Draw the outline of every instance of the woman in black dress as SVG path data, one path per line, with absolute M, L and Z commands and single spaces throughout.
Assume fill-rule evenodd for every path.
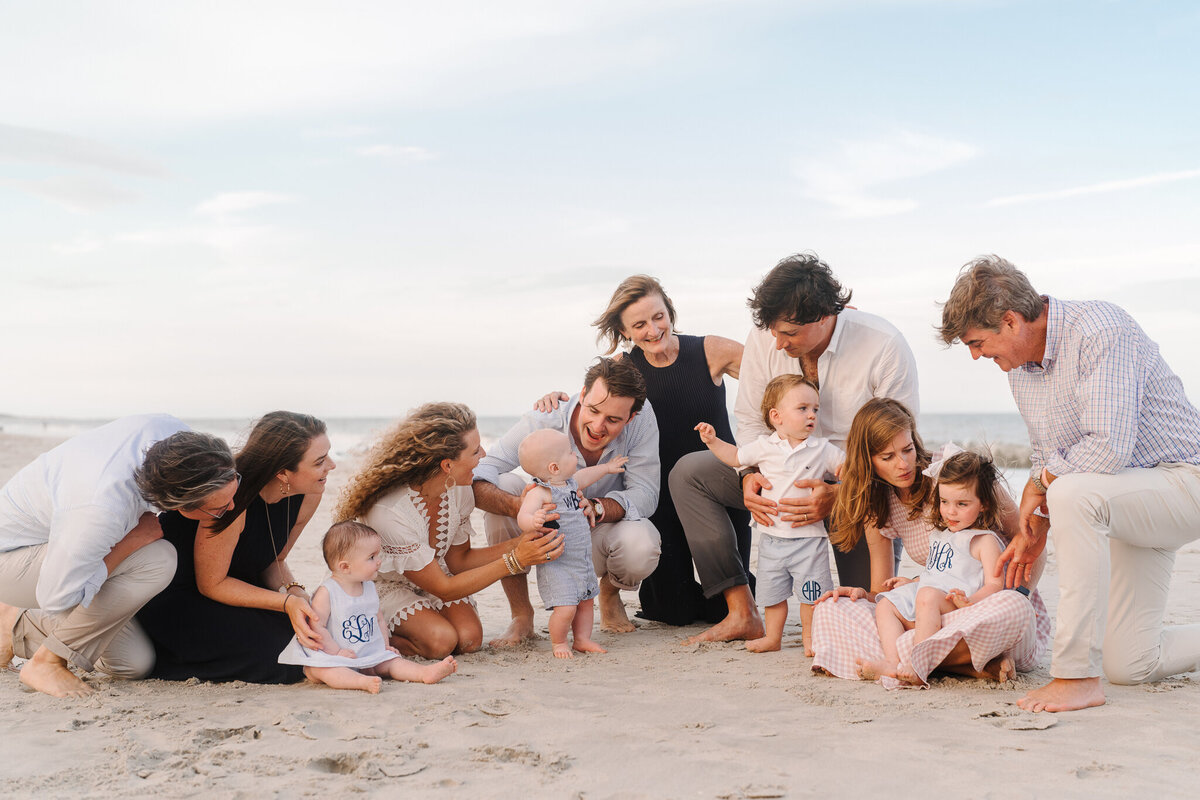
M 646 380 L 648 399 L 654 409 L 660 432 L 659 448 L 661 468 L 659 507 L 650 518 L 662 537 L 662 552 L 657 570 L 643 582 L 640 591 L 641 617 L 683 626 L 699 619 L 717 622 L 727 613 L 720 593 L 706 601 L 695 577 L 691 555 L 666 479 L 681 456 L 705 448 L 694 428 L 700 422 L 710 422 L 725 441 L 732 441 L 723 376 L 738 377 L 743 345 L 720 336 L 689 336 L 675 332 L 676 314 L 672 301 L 657 280 L 647 275 L 634 275 L 620 282 L 607 307 L 593 324 L 609 345 L 608 354 L 627 342 L 631 345 L 628 356 Z M 729 510 L 738 538 L 739 549 L 748 572 L 751 540 L 748 511 Z
M 304 679 L 300 666 L 279 664 L 276 659 L 294 633 L 305 646 L 318 646 L 317 623 L 306 588 L 295 580 L 285 559 L 320 502 L 328 474 L 334 467 L 324 423 L 311 416 L 279 411 L 267 414 L 255 424 L 235 463 L 239 474 L 236 494 L 223 510 L 201 509 L 167 512 L 159 517 L 165 536 L 178 550 L 178 567 L 171 585 L 140 610 L 138 619 L 155 646 L 156 664 L 151 676 L 171 680 L 241 680 L 257 683 L 290 683 Z
M 668 475 L 682 455 L 706 448 L 693 428 L 700 422 L 710 422 L 725 441 L 732 441 L 723 376 L 737 378 L 744 346 L 737 342 L 720 336 L 691 336 L 675 333 L 676 312 L 670 298 L 655 277 L 636 275 L 621 281 L 604 312 L 592 324 L 600 330 L 599 339 L 609 345 L 606 355 L 627 342 L 630 346 L 628 356 L 643 376 L 659 428 L 660 501 L 650 519 L 661 535 L 661 553 L 658 567 L 641 585 L 639 596 L 642 607 L 639 617 L 675 625 L 686 625 L 699 620 L 715 623 L 728 613 L 722 594 L 706 599 L 695 577 L 691 553 L 668 488 Z M 729 515 L 738 534 L 738 547 L 748 573 L 751 540 L 748 511 L 730 508 Z M 545 396 L 535 407 L 545 412 L 568 397 L 561 392 Z

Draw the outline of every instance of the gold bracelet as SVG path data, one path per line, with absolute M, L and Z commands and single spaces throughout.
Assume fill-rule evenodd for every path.
M 503 554 L 502 559 L 510 575 L 516 575 L 521 574 L 521 571 L 516 560 L 511 551 L 509 551 Z
M 306 586 L 294 580 L 289 583 L 279 586 L 279 593 L 288 594 L 291 588 L 298 587 L 307 594 Z
M 509 554 L 519 573 L 524 574 L 528 573 L 528 568 L 521 564 L 517 556 L 516 556 L 515 548 L 509 551 Z

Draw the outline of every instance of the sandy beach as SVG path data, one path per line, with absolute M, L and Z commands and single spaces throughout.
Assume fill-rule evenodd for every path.
M 795 604 L 780 654 L 748 654 L 739 643 L 681 646 L 681 639 L 700 630 L 645 623 L 628 635 L 597 634 L 609 653 L 556 662 L 546 641 L 513 651 L 485 650 L 459 658 L 459 672 L 435 686 L 386 683 L 378 696 L 321 687 L 88 679 L 100 691 L 84 701 L 60 700 L 23 690 L 14 671 L 0 672 L 0 720 L 5 742 L 0 785 L 3 797 L 315 797 L 354 794 L 420 797 L 703 798 L 900 797 L 1055 797 L 1194 796 L 1200 691 L 1196 673 L 1141 687 L 1106 686 L 1108 705 L 1068 715 L 1030 714 L 1014 705 L 1023 692 L 1048 680 L 1047 663 L 1005 685 L 937 678 L 928 690 L 886 691 L 877 685 L 813 675 L 802 648 Z M 325 576 L 318 546 L 337 493 L 355 469 L 351 457 L 332 476 L 330 494 L 288 561 L 300 580 L 313 587 Z M 1167 622 L 1200 622 L 1200 548 L 1193 543 L 1178 554 Z M 57 440 L 0 433 L 0 484 Z M 476 595 L 487 639 L 502 632 L 508 610 L 498 585 Z M 1041 588 L 1052 613 L 1058 597 L 1053 557 Z M 632 615 L 637 596 L 625 594 Z M 537 616 L 544 633 L 548 613 Z

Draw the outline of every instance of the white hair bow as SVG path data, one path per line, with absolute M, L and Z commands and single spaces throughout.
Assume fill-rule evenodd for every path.
M 946 460 L 959 453 L 966 451 L 951 441 L 944 445 L 940 454 L 935 455 L 932 459 L 930 464 L 923 472 L 923 474 L 935 480 L 938 480 L 942 467 Z

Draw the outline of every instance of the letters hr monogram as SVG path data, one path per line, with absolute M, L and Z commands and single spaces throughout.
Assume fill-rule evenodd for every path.
M 374 637 L 375 618 L 360 614 L 349 618 L 343 622 L 342 633 L 344 640 L 351 643 L 361 643 L 370 641 Z
M 927 559 L 926 569 L 933 571 L 942 572 L 949 571 L 952 567 L 953 555 L 953 548 L 950 542 L 937 540 L 930 542 L 930 548 Z

